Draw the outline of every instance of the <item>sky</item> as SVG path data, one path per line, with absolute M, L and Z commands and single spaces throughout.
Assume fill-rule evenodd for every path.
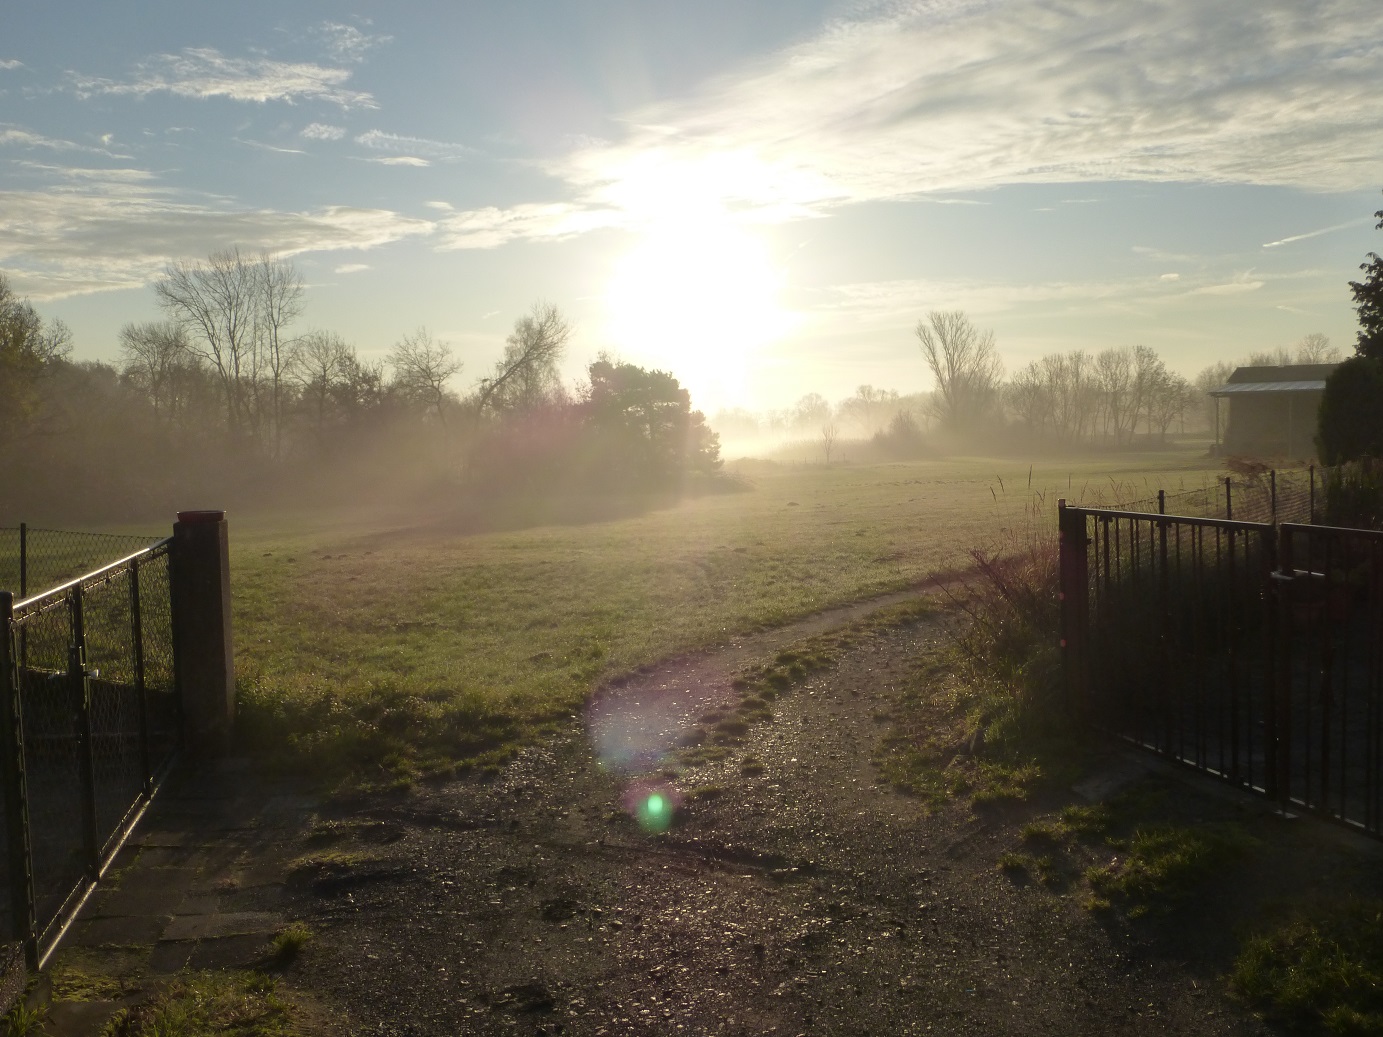
M 0 271 L 44 313 L 71 325 L 78 358 L 115 360 L 120 326 L 160 317 L 152 287 L 168 264 L 232 247 L 291 258 L 308 286 L 299 330 L 332 329 L 372 359 L 421 326 L 465 362 L 454 386 L 462 392 L 490 371 L 515 321 L 539 301 L 555 303 L 574 326 L 566 370 L 573 381 L 601 351 L 679 376 L 699 408 L 784 408 L 809 391 L 839 401 L 864 383 L 909 393 L 931 387 L 913 328 L 929 311 L 962 309 L 995 340 L 1010 373 L 1047 352 L 1147 344 L 1183 374 L 1321 332 L 1348 352 L 1357 328 L 1347 283 L 1383 238 L 1372 215 L 1383 203 L 1383 4 L 1373 0 L 513 0 L 381 3 L 10 0 L 0 7 Z

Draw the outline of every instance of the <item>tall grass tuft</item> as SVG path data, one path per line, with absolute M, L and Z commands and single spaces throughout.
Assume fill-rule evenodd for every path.
M 1013 534 L 998 549 L 972 551 L 974 567 L 963 594 L 953 595 L 954 603 L 967 620 L 954 634 L 960 658 L 960 676 L 971 692 L 969 719 L 973 743 L 982 756 L 1009 765 L 1031 764 L 1050 755 L 1054 744 L 1070 737 L 1071 727 L 1065 708 L 1059 639 L 1057 539 L 1053 533 L 1031 532 L 1025 535 Z

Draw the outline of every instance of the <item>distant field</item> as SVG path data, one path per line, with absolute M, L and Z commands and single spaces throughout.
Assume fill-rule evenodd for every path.
M 324 739 L 368 739 L 358 728 L 376 724 L 379 699 L 394 703 L 396 735 L 384 749 L 403 770 L 423 759 L 487 746 L 457 735 L 432 753 L 415 751 L 430 735 L 412 728 L 486 727 L 503 744 L 541 718 L 573 713 L 600 678 L 723 639 L 739 631 L 782 623 L 833 605 L 896 589 L 967 564 L 969 549 L 999 544 L 1006 529 L 1030 527 L 1035 509 L 1047 516 L 1038 526 L 1053 526 L 1056 496 L 1110 503 L 1203 484 L 1217 472 L 1203 456 L 1184 452 L 1120 456 L 1096 462 L 1029 465 L 977 459 L 829 468 L 745 462 L 729 467 L 744 483 L 744 491 L 700 497 L 633 517 L 469 535 L 445 518 L 369 519 L 339 515 L 231 520 L 237 662 L 243 694 L 267 723 L 309 734 L 314 724 L 337 725 Z

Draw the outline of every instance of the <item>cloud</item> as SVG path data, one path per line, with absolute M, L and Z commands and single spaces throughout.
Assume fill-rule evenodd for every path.
M 47 137 L 11 124 L 0 124 L 0 146 L 22 147 L 27 149 L 40 148 L 57 151 L 71 151 L 115 157 L 109 149 L 86 145 L 66 140 Z M 103 142 L 108 142 L 108 137 L 102 137 Z
M 1161 274 L 1158 280 L 1165 281 L 1176 281 L 1180 279 L 1180 274 L 1175 272 Z
M 367 158 L 366 161 L 384 165 L 418 167 L 430 167 L 432 163 L 428 160 L 414 156 L 387 156 L 385 157 Z
M 1283 245 L 1313 238 L 1345 229 L 1357 226 L 1369 221 L 1362 218 L 1324 228 L 1287 237 L 1263 244 L 1263 248 L 1276 248 Z
M 333 141 L 342 139 L 346 132 L 343 127 L 315 122 L 304 127 L 299 133 L 301 137 L 311 140 Z
M 236 137 L 233 140 L 237 143 L 258 149 L 276 153 L 302 155 L 307 154 L 307 152 L 301 149 L 287 148 L 249 139 Z
M 339 265 L 334 270 L 334 274 L 348 274 L 366 271 L 372 268 L 369 264 L 359 263 L 352 263 Z
M 71 85 L 80 98 L 106 94 L 142 97 L 161 92 L 198 99 L 221 97 L 243 102 L 293 101 L 303 99 L 328 101 L 344 108 L 377 108 L 370 94 L 346 88 L 351 70 L 306 63 L 281 62 L 266 57 L 230 58 L 213 48 L 186 48 L 178 55 L 162 54 L 138 64 L 133 79 L 124 82 L 72 74 Z
M 836 20 L 814 37 L 707 85 L 695 96 L 630 113 L 618 138 L 578 147 L 547 165 L 579 206 L 626 211 L 634 220 L 676 206 L 713 206 L 765 220 L 794 219 L 856 202 L 934 196 L 1014 184 L 1137 181 L 1282 185 L 1310 190 L 1342 191 L 1372 188 L 1383 160 L 1383 91 L 1383 7 L 1374 0 L 1261 0 L 1253 4 L 1215 4 L 1197 0 L 900 0 L 857 8 L 855 20 Z M 530 224 L 518 218 L 507 225 L 516 237 Z
M 69 185 L 48 186 L 42 191 L 0 191 L 0 267 L 14 274 L 36 301 L 105 290 L 139 287 L 158 277 L 169 260 L 204 256 L 215 249 L 236 246 L 253 251 L 265 249 L 287 256 L 307 252 L 370 248 L 435 231 L 434 223 L 386 210 L 330 205 L 303 212 L 254 211 L 235 206 L 234 202 L 190 196 L 127 176 L 100 177 L 75 175 Z
M 0 59 L 0 70 L 13 70 L 25 67 L 23 63 L 16 59 Z
M 440 159 L 457 159 L 480 154 L 476 149 L 464 145 L 416 137 L 400 135 L 372 129 L 355 137 L 356 143 L 370 150 Z
M 1249 280 L 1251 272 L 1247 272 L 1230 282 L 1224 283 L 1205 285 L 1193 289 L 1189 294 L 1196 295 L 1212 295 L 1219 296 L 1240 294 L 1256 291 L 1262 288 L 1266 282 L 1262 280 Z
M 383 35 L 370 35 L 353 26 L 340 23 L 328 22 L 319 27 L 314 33 L 323 40 L 331 56 L 338 60 L 357 63 L 363 61 L 368 52 L 374 48 L 392 40 L 393 36 Z
M 444 250 L 497 247 L 515 239 L 544 240 L 560 240 L 601 228 L 620 225 L 624 219 L 623 215 L 613 210 L 600 210 L 563 203 L 521 205 L 504 209 L 496 207 L 457 212 L 439 219 L 440 238 L 438 248 Z

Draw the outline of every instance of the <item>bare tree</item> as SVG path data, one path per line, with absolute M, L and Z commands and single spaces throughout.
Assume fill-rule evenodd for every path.
M 403 337 L 387 358 L 395 373 L 395 386 L 407 396 L 417 401 L 425 408 L 434 409 L 442 428 L 446 428 L 445 406 L 449 395 L 445 384 L 463 367 L 462 361 L 452 358 L 450 347 L 434 341 L 426 328 L 421 327 L 414 333 Z
M 353 350 L 335 332 L 313 331 L 302 336 L 298 341 L 291 363 L 290 374 L 300 387 L 302 403 L 311 410 L 313 423 L 319 438 L 324 434 L 335 388 L 354 358 Z
M 825 458 L 825 463 L 829 467 L 834 449 L 838 441 L 838 428 L 834 422 L 829 422 L 821 428 L 821 441 Z
M 1133 371 L 1133 356 L 1129 348 L 1112 348 L 1101 351 L 1095 358 L 1095 379 L 1106 432 L 1111 435 L 1116 446 L 1122 442 L 1126 431 L 1132 433 L 1132 425 L 1137 416 L 1132 397 Z
M 256 331 L 257 278 L 254 265 L 246 260 L 237 248 L 212 253 L 205 262 L 176 262 L 165 267 L 164 277 L 153 286 L 160 305 L 169 316 L 192 334 L 192 350 L 212 365 L 222 388 L 228 430 L 233 438 L 242 434 L 255 418 L 254 398 L 258 365 Z
M 192 355 L 184 328 L 175 321 L 125 324 L 119 333 L 120 350 L 122 355 L 122 372 L 145 393 L 152 405 L 155 424 L 171 424 L 176 416 L 178 375 L 191 360 Z
M 969 430 L 976 427 L 995 402 L 1003 367 L 995 349 L 993 332 L 977 330 L 963 311 L 933 311 L 914 327 L 922 352 L 936 382 L 936 404 L 939 418 L 944 426 L 960 430 Z
M 256 336 L 269 373 L 273 434 L 273 453 L 275 458 L 281 456 L 285 401 L 284 397 L 285 381 L 292 361 L 295 342 L 286 337 L 285 330 L 302 312 L 303 279 L 291 263 L 264 252 L 257 258 L 253 268 L 256 292 Z
M 1048 383 L 1043 365 L 1038 361 L 1033 361 L 1015 375 L 1004 389 L 1004 398 L 1011 411 L 1027 428 L 1030 435 L 1040 438 L 1045 435 L 1047 426 L 1052 414 L 1053 405 L 1051 389 Z
M 477 399 L 477 418 L 488 408 L 500 410 L 525 410 L 543 402 L 560 388 L 559 367 L 572 329 L 555 305 L 540 301 L 533 305 L 529 315 L 519 318 L 507 340 L 504 354 L 496 363 L 493 376 L 481 381 Z
M 1319 332 L 1313 332 L 1304 336 L 1297 344 L 1296 364 L 1322 364 L 1339 362 L 1342 358 L 1341 350 L 1331 346 L 1328 336 Z

